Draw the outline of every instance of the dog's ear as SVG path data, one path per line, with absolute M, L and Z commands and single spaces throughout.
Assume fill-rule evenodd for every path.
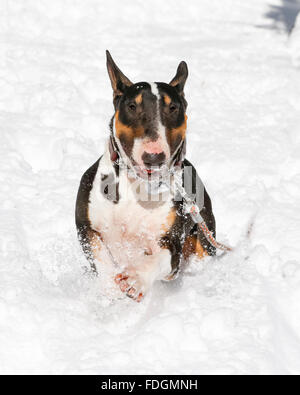
M 186 62 L 182 61 L 179 65 L 177 69 L 177 72 L 174 78 L 171 80 L 170 85 L 176 88 L 179 93 L 179 94 L 183 94 L 184 88 L 188 75 L 188 68 Z
M 132 83 L 121 71 L 115 63 L 109 51 L 107 49 L 106 53 L 107 59 L 107 68 L 110 79 L 114 94 L 114 98 L 118 97 L 116 96 L 121 96 L 126 88 L 132 85 Z

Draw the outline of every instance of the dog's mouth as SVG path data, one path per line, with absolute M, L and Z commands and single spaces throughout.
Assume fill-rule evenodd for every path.
M 161 169 L 149 169 L 145 168 L 147 169 L 142 169 L 144 172 L 145 173 L 149 176 L 153 175 L 154 174 L 160 173 L 161 171 Z
M 162 178 L 165 173 L 166 169 L 166 165 L 164 165 L 157 167 L 152 167 L 150 168 L 138 165 L 137 162 L 135 162 L 132 158 L 132 162 L 136 175 L 141 178 L 148 181 L 153 181 Z

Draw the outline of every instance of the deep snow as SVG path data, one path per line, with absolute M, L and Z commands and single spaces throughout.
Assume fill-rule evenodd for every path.
M 0 373 L 206 373 L 215 374 L 300 373 L 300 144 L 299 125 L 300 119 L 299 16 L 294 30 L 288 38 L 284 18 L 271 19 L 270 10 L 285 10 L 288 0 L 188 0 L 115 1 L 77 0 L 0 0 L 0 184 Z M 80 176 L 102 153 L 112 111 L 112 94 L 105 66 L 105 48 L 109 49 L 117 62 L 131 80 L 170 81 L 180 60 L 187 60 L 190 72 L 185 94 L 189 103 L 188 156 L 195 164 L 211 195 L 217 221 L 218 239 L 237 246 L 236 251 L 220 260 L 194 261 L 179 280 L 171 284 L 157 283 L 150 295 L 139 306 L 128 299 L 111 301 L 101 293 L 99 282 L 84 272 L 86 262 L 77 241 L 74 223 L 74 206 Z M 250 239 L 244 238 L 250 221 L 255 223 Z

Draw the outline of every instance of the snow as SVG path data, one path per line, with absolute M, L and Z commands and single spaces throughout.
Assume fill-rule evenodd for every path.
M 0 373 L 96 374 L 157 373 L 232 374 L 300 374 L 300 230 L 300 106 L 299 49 L 299 17 L 289 38 L 282 26 L 285 18 L 269 19 L 274 6 L 279 13 L 285 10 L 287 0 L 221 0 L 134 1 L 125 4 L 120 0 L 101 2 L 94 0 L 16 0 L 10 1 L 0 0 L 0 181 L 0 234 Z M 196 166 L 211 195 L 217 220 L 218 238 L 236 247 L 234 252 L 218 260 L 193 261 L 179 280 L 173 283 L 157 283 L 143 303 L 137 305 L 128 299 L 111 300 L 101 292 L 101 283 L 85 272 L 86 261 L 77 242 L 74 220 L 74 206 L 79 181 L 82 174 L 102 153 L 112 112 L 112 94 L 105 66 L 105 48 L 109 50 L 126 75 L 134 81 L 170 81 L 180 60 L 186 60 L 191 74 L 186 87 L 189 120 L 188 155 Z M 246 239 L 248 226 L 253 222 L 251 237 Z
M 300 18 L 299 13 L 298 13 L 297 17 L 295 21 L 295 25 L 291 35 L 290 42 L 290 46 L 292 59 L 295 66 L 300 66 Z M 299 2 L 299 11 L 300 13 L 300 0 Z

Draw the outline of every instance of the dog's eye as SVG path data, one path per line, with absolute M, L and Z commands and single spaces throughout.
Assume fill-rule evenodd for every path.
M 128 106 L 131 111 L 134 112 L 136 111 L 136 105 L 134 103 L 130 103 Z
M 169 111 L 172 113 L 176 111 L 177 109 L 177 105 L 172 103 L 171 103 L 169 107 Z

